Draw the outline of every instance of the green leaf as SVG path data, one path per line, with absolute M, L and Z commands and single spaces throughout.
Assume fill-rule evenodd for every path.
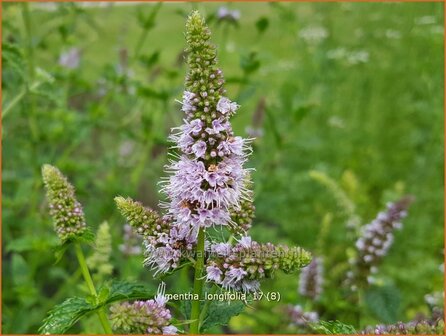
M 54 263 L 55 264 L 59 263 L 62 258 L 64 255 L 69 245 L 69 243 L 66 243 L 59 245 L 54 249 L 55 259 L 56 259 Z
M 357 332 L 353 326 L 345 324 L 341 322 L 336 320 L 337 321 L 320 321 L 316 323 L 311 323 L 310 326 L 313 330 L 319 334 L 357 334 Z
M 260 34 L 264 33 L 266 29 L 267 29 L 269 25 L 269 21 L 267 17 L 262 17 L 258 19 L 255 24 L 258 32 Z
M 242 55 L 241 58 L 240 62 L 240 66 L 247 76 L 248 75 L 252 73 L 253 73 L 257 70 L 258 70 L 260 66 L 260 62 L 258 58 L 257 52 L 253 51 L 246 55 Z
M 87 314 L 95 310 L 95 306 L 87 302 L 85 298 L 75 297 L 66 300 L 61 304 L 54 307 L 48 314 L 48 316 L 44 319 L 43 324 L 39 329 L 39 333 L 44 334 L 62 334 L 66 332 L 80 319 Z
M 399 310 L 401 301 L 401 295 L 399 291 L 396 287 L 392 286 L 381 286 L 383 287 L 374 286 L 365 292 L 365 301 L 370 312 L 379 320 L 385 323 L 394 323 L 398 321 Z
M 220 325 L 227 325 L 232 317 L 240 314 L 243 310 L 245 306 L 241 301 L 232 302 L 212 301 L 209 306 L 207 315 L 202 325 L 202 330 L 204 331 L 212 327 Z
M 104 306 L 116 301 L 138 299 L 148 299 L 154 296 L 154 292 L 145 285 L 123 281 L 112 281 L 109 285 L 105 284 L 99 289 L 99 293 L 97 297 L 89 295 L 85 298 L 76 297 L 68 299 L 61 304 L 54 307 L 49 313 L 39 331 L 41 334 L 62 334 L 69 330 L 77 321 L 86 315 Z
M 45 236 L 37 235 L 30 235 L 21 237 L 13 240 L 7 243 L 6 248 L 6 252 L 17 252 L 40 251 L 46 251 L 51 248 L 54 248 L 58 243 L 57 237 L 53 234 L 49 235 L 43 235 Z
M 148 55 L 141 55 L 139 58 L 140 63 L 145 66 L 145 67 L 150 68 L 154 65 L 159 61 L 160 51 L 156 50 L 158 51 L 154 51 L 152 54 Z
M 87 228 L 82 234 L 74 238 L 74 240 L 80 242 L 80 243 L 84 243 L 89 245 L 93 245 L 95 241 L 95 235 L 93 231 L 90 230 L 92 229 Z
M 155 295 L 154 290 L 143 284 L 123 281 L 112 281 L 108 287 L 107 285 L 103 286 L 109 288 L 109 292 L 106 300 L 100 302 L 103 302 L 103 304 L 107 304 L 118 301 L 124 300 L 147 299 L 151 298 Z M 101 287 L 100 292 L 104 289 Z
M 19 254 L 13 254 L 12 257 L 12 273 L 13 277 L 12 278 L 14 285 L 18 286 L 23 285 L 29 283 L 30 279 L 31 272 L 29 267 L 27 263 L 23 257 Z

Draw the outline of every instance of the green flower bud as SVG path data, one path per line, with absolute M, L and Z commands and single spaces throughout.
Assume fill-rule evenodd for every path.
M 62 242 L 64 242 L 71 238 L 72 238 L 82 235 L 86 229 L 86 224 L 83 210 L 81 204 L 75 199 L 75 189 L 68 181 L 66 177 L 55 167 L 47 164 L 42 166 L 42 175 L 44 184 L 47 192 L 46 194 L 50 210 L 50 214 L 53 218 L 54 226 L 55 230 Z
M 123 216 L 128 222 L 135 230 L 138 234 L 145 238 L 155 235 L 155 232 L 163 231 L 168 227 L 160 218 L 157 212 L 149 208 L 143 206 L 142 203 L 135 201 L 130 198 L 124 198 L 119 196 L 115 198 L 116 205 Z
M 110 228 L 108 222 L 104 221 L 98 228 L 95 240 L 95 250 L 93 254 L 87 259 L 87 263 L 90 268 L 96 272 L 96 276 L 100 279 L 102 279 L 106 276 L 111 275 L 114 267 L 110 263 L 110 258 L 112 251 L 112 238 L 110 232 Z

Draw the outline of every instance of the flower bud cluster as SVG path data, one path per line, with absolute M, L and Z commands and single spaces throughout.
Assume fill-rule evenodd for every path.
M 368 327 L 360 333 L 362 334 L 371 335 L 383 335 L 387 334 L 404 335 L 444 335 L 444 321 L 443 317 L 433 321 L 429 320 L 424 320 L 412 321 L 407 323 L 399 322 L 395 324 L 389 325 L 377 325 L 373 327 Z
M 310 264 L 302 269 L 300 276 L 299 285 L 299 292 L 302 296 L 307 297 L 313 300 L 317 300 L 320 296 L 322 292 L 323 278 L 323 259 L 314 256 Z
M 159 292 L 155 298 L 147 301 L 134 301 L 133 303 L 125 302 L 113 304 L 110 308 L 110 318 L 114 331 L 126 334 L 177 334 L 177 328 L 171 324 L 171 313 L 169 309 L 165 307 L 167 300 L 164 294 L 164 283 L 160 285 Z
M 57 168 L 47 164 L 42 166 L 42 175 L 44 184 L 46 188 L 46 194 L 49 205 L 50 214 L 53 218 L 54 226 L 55 230 L 62 242 L 64 242 L 69 239 L 82 235 L 86 229 L 86 224 L 83 210 L 81 205 L 75 197 L 75 191 L 73 186 L 69 183 L 67 179 Z
M 236 245 L 232 246 L 228 244 L 222 243 L 211 246 L 212 257 L 209 258 L 206 267 L 206 277 L 207 281 L 212 281 L 226 289 L 247 292 L 256 292 L 259 288 L 259 280 L 267 278 L 272 278 L 277 270 L 281 270 L 286 273 L 290 273 L 308 264 L 311 259 L 309 253 L 297 247 L 291 248 L 284 246 L 276 246 L 270 243 L 262 244 L 254 241 L 248 236 L 243 236 Z
M 91 270 L 95 270 L 95 277 L 96 277 L 102 280 L 103 278 L 112 274 L 113 270 L 113 266 L 110 262 L 112 251 L 112 237 L 110 232 L 110 228 L 108 222 L 104 221 L 106 222 L 101 223 L 97 231 L 95 239 L 95 250 L 93 254 L 87 258 L 87 263 Z
M 389 249 L 393 242 L 394 238 L 393 233 L 395 229 L 401 229 L 402 225 L 401 220 L 407 216 L 407 209 L 412 201 L 412 197 L 406 197 L 396 202 L 387 204 L 387 211 L 379 213 L 375 220 L 363 227 L 362 234 L 360 238 L 356 241 L 357 257 L 352 261 L 355 271 L 348 274 L 349 280 L 354 286 L 363 284 L 372 281 L 371 274 L 377 272 L 377 267 L 383 257 L 387 254 Z

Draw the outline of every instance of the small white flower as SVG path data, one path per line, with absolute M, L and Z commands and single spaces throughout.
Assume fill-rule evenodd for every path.
M 161 306 L 164 306 L 167 302 L 168 300 L 165 295 L 166 286 L 164 282 L 163 282 L 159 285 L 158 289 L 157 294 L 155 298 L 155 302 Z

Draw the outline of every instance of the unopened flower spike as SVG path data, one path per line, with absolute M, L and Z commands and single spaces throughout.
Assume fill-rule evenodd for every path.
M 44 184 L 46 188 L 46 194 L 50 210 L 50 215 L 52 216 L 55 230 L 62 242 L 63 242 L 81 235 L 86 231 L 86 223 L 83 210 L 81 205 L 77 200 L 75 196 L 75 190 L 64 175 L 55 167 L 45 163 L 42 168 L 42 175 Z
M 149 208 L 145 207 L 139 202 L 135 201 L 130 198 L 126 198 L 118 196 L 115 199 L 116 204 L 121 213 L 127 220 L 130 225 L 134 228 L 137 233 L 143 237 L 154 236 L 159 230 L 158 228 L 160 216 L 153 210 Z
M 178 329 L 170 323 L 172 318 L 170 310 L 166 307 L 167 299 L 165 295 L 165 284 L 161 283 L 158 289 L 158 292 L 154 299 L 143 301 L 125 302 L 114 304 L 110 307 L 110 321 L 111 319 L 113 329 L 117 332 L 129 334 L 166 334 L 168 335 L 177 334 Z

